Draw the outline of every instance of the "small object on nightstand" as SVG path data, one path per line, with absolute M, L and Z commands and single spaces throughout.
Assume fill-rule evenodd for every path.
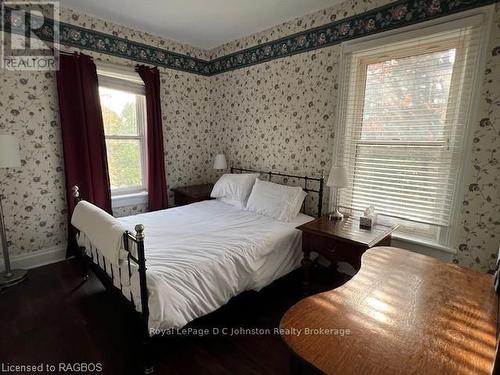
M 365 216 L 361 216 L 359 220 L 360 220 L 360 228 L 367 229 L 371 229 L 373 223 L 372 222 L 372 218 L 370 217 Z
M 373 205 L 370 205 L 364 212 L 363 216 L 360 217 L 360 228 L 367 229 L 371 229 L 373 225 L 377 224 L 376 223 L 377 218 L 377 214 L 375 213 L 375 209 Z
M 213 184 L 204 184 L 200 185 L 196 185 L 180 187 L 173 188 L 175 205 L 180 206 L 211 199 L 210 194 L 213 188 Z
M 348 182 L 346 169 L 342 166 L 332 165 L 332 166 L 326 185 L 334 189 L 335 189 L 335 200 L 334 211 L 328 215 L 328 220 L 341 220 L 344 216 L 338 209 L 338 199 L 339 189 L 343 188 L 348 186 Z
M 316 252 L 332 262 L 334 265 L 340 261 L 349 263 L 354 269 L 359 270 L 361 265 L 361 256 L 368 249 L 375 246 L 390 246 L 391 242 L 391 234 L 397 227 L 397 225 L 392 225 L 376 224 L 369 230 L 359 228 L 359 220 L 346 214 L 342 220 L 330 220 L 327 215 L 295 228 L 302 231 L 302 244 L 303 258 L 302 263 L 304 274 L 303 286 L 308 286 L 309 280 L 309 272 L 312 265 L 312 261 L 310 256 L 312 252 Z

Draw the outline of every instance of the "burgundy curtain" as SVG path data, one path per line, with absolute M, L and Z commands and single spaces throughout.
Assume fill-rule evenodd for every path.
M 160 93 L 160 82 L 159 71 L 155 66 L 153 68 L 142 65 L 136 67 L 136 70 L 144 82 L 145 86 L 146 106 L 147 115 L 146 134 L 147 141 L 148 189 L 149 210 L 152 211 L 167 208 L 167 189 L 165 173 L 163 137 L 161 108 Z
M 98 206 L 111 214 L 111 197 L 102 114 L 101 109 L 98 88 L 98 79 L 95 65 L 90 57 L 82 54 L 64 55 L 63 53 L 60 57 L 60 68 L 56 75 L 59 100 L 60 119 L 62 130 L 63 146 L 66 181 L 66 190 L 69 220 L 74 208 L 74 202 L 71 189 L 75 185 L 79 186 L 82 198 Z M 68 242 L 68 255 L 73 255 L 76 248 L 76 242 L 71 227 L 68 222 L 69 233 Z

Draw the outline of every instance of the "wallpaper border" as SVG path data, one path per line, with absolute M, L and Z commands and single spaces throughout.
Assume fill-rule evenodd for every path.
M 405 0 L 400 0 L 372 10 L 300 32 L 220 57 L 210 61 L 210 74 L 214 75 L 280 58 L 331 46 L 350 40 L 442 17 L 495 3 L 499 0 Z
M 52 42 L 54 34 L 59 34 L 59 44 L 114 56 L 139 62 L 202 75 L 210 75 L 209 66 L 209 62 L 205 60 L 138 42 L 133 41 L 113 35 L 89 29 L 63 22 L 59 22 L 59 28 L 54 27 L 54 21 L 44 17 L 42 26 L 33 32 L 42 40 Z M 15 33 L 23 36 L 25 32 L 20 26 L 24 23 L 14 18 L 7 18 L 7 12 L 3 14 L 2 31 Z M 37 18 L 42 22 L 42 18 Z M 13 9 L 5 7 L 9 10 Z
M 500 0 L 401 0 L 366 12 L 297 33 L 223 56 L 209 61 L 122 38 L 112 35 L 62 22 L 59 23 L 59 30 L 54 29 L 53 20 L 44 19 L 44 24 L 36 33 L 41 40 L 52 40 L 52 33 L 59 33 L 60 44 L 115 56 L 139 62 L 206 76 L 211 76 L 289 56 L 335 45 L 350 40 L 377 33 L 422 22 L 494 3 Z M 5 14 L 3 15 L 2 30 L 6 25 L 10 32 L 24 35 L 24 30 L 17 28 Z

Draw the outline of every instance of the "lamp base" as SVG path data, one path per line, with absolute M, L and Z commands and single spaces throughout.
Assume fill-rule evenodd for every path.
M 342 220 L 344 217 L 344 215 L 337 210 L 339 209 L 335 209 L 332 213 L 329 214 L 328 219 L 331 220 L 335 221 Z
M 10 287 L 23 281 L 27 278 L 27 272 L 26 270 L 18 269 L 13 269 L 15 270 L 11 270 L 9 274 L 2 272 L 0 275 L 0 289 L 2 289 Z

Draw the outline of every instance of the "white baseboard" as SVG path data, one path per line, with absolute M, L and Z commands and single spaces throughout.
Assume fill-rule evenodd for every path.
M 10 258 L 11 268 L 16 269 L 29 269 L 53 263 L 61 261 L 65 259 L 66 255 L 66 246 L 60 246 L 37 251 L 24 254 L 16 255 L 11 255 Z M 3 258 L 0 261 L 0 270 L 3 271 L 4 269 L 4 263 Z

